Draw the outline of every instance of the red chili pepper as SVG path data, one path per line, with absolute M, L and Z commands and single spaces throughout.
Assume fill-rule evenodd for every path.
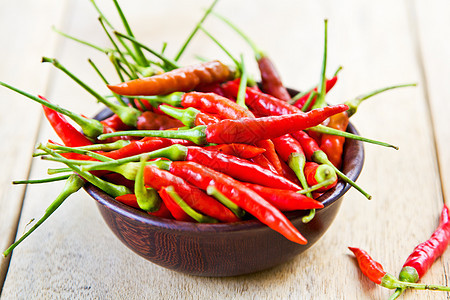
M 176 128 L 184 126 L 180 121 L 172 118 L 166 115 L 159 114 L 149 111 L 145 111 L 139 116 L 136 128 L 139 130 L 162 130 Z
M 207 62 L 177 69 L 158 75 L 136 79 L 115 85 L 107 85 L 114 93 L 121 95 L 135 96 L 144 95 L 163 95 L 178 91 L 189 91 L 199 86 L 204 85 L 223 82 L 231 79 L 234 77 L 234 73 L 225 65 L 218 61 Z
M 269 171 L 275 174 L 279 173 L 266 157 L 262 154 L 261 154 L 250 159 L 251 162 L 256 164 Z
M 322 164 L 318 164 L 314 162 L 306 162 L 304 169 L 305 176 L 309 186 L 313 186 L 318 184 L 326 180 L 330 179 L 334 177 L 335 178 L 334 182 L 326 186 L 320 188 L 315 191 L 320 192 L 324 192 L 336 186 L 338 179 L 333 169 L 331 169 L 328 165 Z
M 200 147 L 187 147 L 185 157 L 185 161 L 192 161 L 215 170 L 219 172 L 224 173 L 238 180 L 254 183 L 265 186 L 282 189 L 286 189 L 298 191 L 302 188 L 286 179 L 263 168 L 258 165 L 251 163 L 246 160 L 214 151 L 209 151 Z
M 120 202 L 134 208 L 140 209 L 135 194 L 127 194 L 116 197 L 115 199 Z M 163 218 L 172 218 L 172 216 L 170 212 L 164 203 L 165 202 L 161 202 L 160 206 L 158 211 L 152 212 L 146 212 L 151 215 Z
M 172 162 L 170 165 L 170 172 L 177 176 L 181 177 L 205 191 L 211 185 L 218 189 L 223 194 L 238 205 L 240 207 L 254 216 L 259 220 L 292 241 L 301 244 L 307 244 L 306 240 L 283 214 L 255 192 L 239 182 L 228 176 L 193 162 Z
M 245 159 L 250 159 L 255 157 L 265 152 L 266 150 L 265 149 L 250 145 L 244 144 L 237 144 L 233 143 L 235 144 L 224 144 L 209 146 L 204 147 L 204 149 L 215 151 L 229 155 L 230 155 Z
M 296 101 L 293 105 L 301 109 L 308 99 L 311 93 L 312 92 L 308 93 Z M 333 88 L 337 81 L 338 78 L 339 77 L 335 76 L 334 77 L 326 81 L 326 92 L 328 92 Z M 308 110 L 311 109 L 312 105 L 314 105 L 317 96 L 314 96 Z M 317 86 L 313 91 L 317 92 Z
M 235 222 L 239 220 L 233 213 L 213 198 L 196 188 L 190 185 L 183 179 L 171 173 L 153 166 L 146 166 L 144 170 L 144 180 L 145 184 L 159 191 L 163 187 L 174 186 L 175 190 L 186 203 L 194 209 L 214 218 L 224 222 Z
M 160 105 L 159 107 L 162 112 L 180 121 L 186 126 L 191 128 L 192 127 L 202 125 L 208 125 L 216 123 L 222 120 L 218 116 L 211 114 L 204 113 L 197 109 L 193 107 L 189 107 L 184 109 L 176 108 L 171 106 L 165 105 Z
M 169 194 L 166 188 L 167 187 L 162 187 L 158 192 L 165 205 L 169 211 L 170 213 L 174 218 L 175 219 L 179 221 L 191 222 L 195 222 L 195 220 L 190 217 L 172 198 Z
M 244 183 L 245 185 L 253 190 L 266 200 L 277 208 L 281 211 L 290 211 L 311 209 L 315 209 L 324 208 L 322 203 L 304 195 L 298 193 L 291 190 L 277 189 L 259 185 L 247 183 Z
M 254 114 L 260 117 L 262 116 L 279 115 L 302 113 L 301 109 L 289 104 L 286 102 L 277 98 L 259 91 L 247 87 L 245 102 L 250 108 Z M 228 97 L 236 97 L 239 89 L 239 80 L 235 80 L 222 84 L 222 88 Z
M 101 121 L 102 124 L 114 130 L 114 131 L 118 131 L 127 130 L 131 129 L 131 127 L 123 123 L 123 122 L 118 115 L 114 114 L 112 116 Z
M 400 280 L 405 281 L 417 282 L 428 270 L 436 259 L 441 256 L 449 244 L 450 238 L 450 219 L 448 207 L 445 204 L 441 213 L 439 225 L 428 240 L 416 246 L 414 250 L 407 259 L 399 276 Z
M 56 133 L 61 139 L 66 146 L 72 147 L 76 147 L 89 145 L 94 144 L 90 140 L 69 123 L 63 115 L 45 106 L 42 106 L 44 110 L 45 115 L 47 119 Z
M 383 268 L 381 264 L 373 259 L 367 252 L 359 248 L 349 247 L 349 248 L 354 254 L 356 258 L 360 268 L 363 274 L 368 277 L 371 281 L 377 284 L 381 284 L 383 278 L 387 273 Z
M 276 150 L 274 144 L 272 140 L 266 139 L 267 140 L 262 140 L 255 143 L 256 145 L 257 146 L 262 148 L 266 150 L 263 154 L 275 169 L 278 174 L 283 174 L 283 172 L 280 160 L 276 152 Z

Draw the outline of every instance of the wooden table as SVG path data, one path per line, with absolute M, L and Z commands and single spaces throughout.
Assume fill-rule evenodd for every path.
M 308 251 L 288 263 L 260 273 L 232 278 L 201 278 L 176 273 L 152 264 L 135 255 L 117 240 L 102 220 L 93 200 L 83 191 L 68 199 L 58 211 L 7 258 L 0 259 L 0 287 L 2 299 L 82 298 L 95 299 L 185 298 L 200 299 L 386 299 L 391 292 L 375 285 L 363 277 L 347 247 L 354 246 L 365 248 L 392 273 L 396 274 L 415 245 L 427 239 L 436 226 L 445 198 L 449 199 L 450 157 L 450 124 L 447 113 L 450 109 L 450 26 L 448 1 L 330 1 L 247 1 L 229 0 L 218 3 L 216 10 L 229 17 L 249 34 L 275 61 L 286 85 L 303 90 L 315 85 L 319 81 L 323 42 L 323 19 L 329 19 L 328 76 L 342 64 L 339 81 L 328 97 L 329 103 L 337 103 L 378 88 L 394 84 L 417 82 L 418 87 L 387 92 L 363 104 L 353 121 L 362 135 L 399 145 L 399 151 L 366 144 L 366 162 L 358 183 L 374 196 L 370 202 L 354 190 L 349 191 L 333 225 L 322 239 Z M 111 47 L 97 20 L 97 13 L 89 1 L 22 0 L 0 2 L 1 67 L 0 80 L 35 94 L 41 94 L 64 107 L 90 116 L 102 108 L 87 93 L 51 65 L 39 63 L 42 56 L 55 57 L 81 78 L 103 93 L 108 92 L 87 62 L 88 56 L 101 66 L 112 82 L 117 79 L 103 54 L 57 35 L 51 30 L 51 26 L 104 47 Z M 42 116 L 41 107 L 1 87 L 0 132 L 0 249 L 5 249 L 25 228 L 29 221 L 40 216 L 62 187 L 62 183 L 21 186 L 10 185 L 12 180 L 45 177 L 47 168 L 59 166 L 30 157 L 36 144 L 56 137 Z M 160 49 L 163 42 L 168 42 L 167 55 L 173 56 L 211 1 L 123 1 L 122 6 L 137 37 L 155 49 Z M 216 19 L 210 17 L 205 25 L 236 56 L 244 52 L 251 74 L 258 74 L 249 48 L 230 30 Z M 197 34 L 181 61 L 184 65 L 195 62 L 194 54 L 229 61 L 205 35 Z M 421 282 L 448 285 L 449 251 L 429 271 Z M 448 293 L 437 292 L 407 291 L 403 299 L 443 299 L 449 297 Z M 120 23 L 111 1 L 99 1 L 98 5 L 119 29 Z

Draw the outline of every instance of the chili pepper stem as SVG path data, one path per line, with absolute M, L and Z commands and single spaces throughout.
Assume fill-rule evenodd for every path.
M 301 184 L 303 189 L 308 189 L 308 185 L 305 176 L 304 172 L 304 168 L 306 160 L 305 156 L 303 154 L 293 153 L 289 156 L 288 163 L 289 167 L 293 170 L 299 180 Z M 306 196 L 312 198 L 312 196 L 310 192 L 306 192 Z
M 386 273 L 384 277 L 383 277 L 380 285 L 387 288 L 392 289 L 402 288 L 407 289 L 431 290 L 438 291 L 450 291 L 450 286 L 433 285 L 416 283 L 412 283 L 398 280 L 392 275 L 388 273 Z
M 367 193 L 352 180 L 349 178 L 332 164 L 328 159 L 326 155 L 323 151 L 319 150 L 318 150 L 314 152 L 312 159 L 318 163 L 322 164 L 326 164 L 330 166 L 335 171 L 338 176 L 355 188 L 360 192 L 369 200 L 371 200 L 372 196 Z
M 12 184 L 35 184 L 46 183 L 64 180 L 68 179 L 71 175 L 64 175 L 60 176 L 42 179 L 28 180 L 21 180 L 13 181 Z
M 241 53 L 241 62 L 240 66 L 241 72 L 241 77 L 237 96 L 236 101 L 236 103 L 245 108 L 248 109 L 245 103 L 247 83 L 248 76 L 247 71 L 245 64 L 243 55 Z
M 58 105 L 51 103 L 47 101 L 42 97 L 38 97 L 21 90 L 10 85 L 0 81 L 0 85 L 1 85 L 30 99 L 55 111 L 64 115 L 68 117 L 78 124 L 86 135 L 91 138 L 95 138 L 103 133 L 103 125 L 99 121 L 92 119 L 88 119 L 81 116 L 61 107 Z
M 394 300 L 398 298 L 404 291 L 407 288 L 396 288 L 395 292 L 389 297 L 389 300 Z
M 31 228 L 7 249 L 3 253 L 4 258 L 27 237 L 43 223 L 68 197 L 76 192 L 84 185 L 84 181 L 77 175 L 73 173 L 68 179 L 63 189 L 54 201 L 50 205 L 46 210 L 43 216 L 36 222 L 32 228 Z
M 327 54 L 327 27 L 328 21 L 326 18 L 324 21 L 324 44 L 323 57 L 321 74 L 320 81 L 317 91 L 318 91 L 318 95 L 316 100 L 312 108 L 314 109 L 317 108 L 322 107 L 326 105 L 325 101 L 326 87 L 326 76 Z
M 308 192 L 310 193 L 315 191 L 321 188 L 329 185 L 333 183 L 336 180 L 333 178 L 331 178 L 324 181 L 312 186 L 307 189 L 301 190 L 296 192 L 301 194 L 305 194 Z
M 399 150 L 399 147 L 388 143 L 375 140 L 367 138 L 347 132 L 339 130 L 322 125 L 318 125 L 313 127 L 307 129 L 307 130 L 311 130 L 313 131 L 331 135 L 341 136 L 347 138 L 378 145 L 395 149 L 395 150 Z
M 196 116 L 200 111 L 192 107 L 189 107 L 185 109 L 181 109 L 166 105 L 161 105 L 160 104 L 159 109 L 168 115 L 171 116 L 176 119 L 181 121 L 185 126 L 190 127 L 190 128 L 195 126 L 195 120 Z
M 233 212 L 237 217 L 241 218 L 245 216 L 245 211 L 240 208 L 233 202 L 216 188 L 216 187 L 211 185 L 207 187 L 206 191 L 208 195 L 212 196 Z
M 141 157 L 141 161 L 138 168 L 135 179 L 134 192 L 135 190 L 136 199 L 139 207 L 145 211 L 154 212 L 160 209 L 160 199 L 156 190 L 152 188 L 145 187 L 144 180 L 144 171 L 146 163 L 149 157 L 145 155 Z
M 160 131 L 156 130 L 126 131 L 115 132 L 101 135 L 98 138 L 102 140 L 112 137 L 121 136 L 129 136 L 152 137 L 156 137 L 176 139 L 178 138 L 187 140 L 193 142 L 198 145 L 204 145 L 207 143 L 206 139 L 206 135 L 204 131 L 207 126 L 204 125 L 200 125 L 195 127 L 191 129 L 183 130 L 164 130 Z
M 166 189 L 167 192 L 174 201 L 179 205 L 181 209 L 185 212 L 192 218 L 198 222 L 201 223 L 218 223 L 218 221 L 217 220 L 213 218 L 199 213 L 189 206 L 176 192 L 173 186 L 168 186 Z
M 53 64 L 57 68 L 61 70 L 81 86 L 93 96 L 97 99 L 97 101 L 103 104 L 112 110 L 116 114 L 117 114 L 122 121 L 127 125 L 132 126 L 136 126 L 139 115 L 141 114 L 140 111 L 134 108 L 120 105 L 110 102 L 103 97 L 69 71 L 55 59 L 43 57 L 41 62 L 48 62 Z

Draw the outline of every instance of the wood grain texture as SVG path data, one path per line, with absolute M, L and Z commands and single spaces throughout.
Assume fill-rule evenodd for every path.
M 418 0 L 412 8 L 408 1 L 379 1 L 370 4 L 362 1 L 244 1 L 230 0 L 219 2 L 217 10 L 230 18 L 246 31 L 275 61 L 286 85 L 301 89 L 309 88 L 317 83 L 320 73 L 323 38 L 323 18 L 329 18 L 329 75 L 340 65 L 345 66 L 337 84 L 328 97 L 329 102 L 336 103 L 380 87 L 398 83 L 419 82 L 419 87 L 388 92 L 366 102 L 352 119 L 362 135 L 394 143 L 400 147 L 399 151 L 366 145 L 366 163 L 358 183 L 374 196 L 370 202 L 354 190 L 349 192 L 334 223 L 324 237 L 310 249 L 290 262 L 267 271 L 245 276 L 226 278 L 202 278 L 172 272 L 147 262 L 130 251 L 109 231 L 91 199 L 82 192 L 70 198 L 47 223 L 14 252 L 1 295 L 2 299 L 80 298 L 123 299 L 147 298 L 152 299 L 237 299 L 386 299 L 390 292 L 373 284 L 363 277 L 346 246 L 354 246 L 366 249 L 395 275 L 414 246 L 428 238 L 437 224 L 443 202 L 430 122 L 434 119 L 441 172 L 447 172 L 447 119 L 441 108 L 449 94 L 443 82 L 448 75 L 447 39 L 438 39 L 438 32 L 449 32 L 445 3 L 437 2 L 433 5 Z M 128 1 L 122 5 L 131 22 L 137 37 L 156 49 L 165 41 L 169 43 L 168 54 L 174 55 L 210 1 Z M 48 84 L 47 96 L 75 111 L 90 115 L 100 108 L 87 94 L 58 72 L 53 72 Z M 88 1 L 72 1 L 65 20 L 65 31 L 103 45 L 109 44 L 96 23 L 96 15 Z M 56 53 L 61 62 L 96 87 L 103 86 L 85 62 L 87 57 L 93 57 L 99 65 L 107 65 L 105 58 L 92 50 L 64 40 Z M 57 184 L 28 187 L 18 229 L 21 233 L 29 219 L 40 215 L 62 186 Z M 217 20 L 209 19 L 205 25 L 236 57 L 243 51 L 251 73 L 257 74 L 250 50 L 234 33 Z M 198 35 L 180 60 L 185 65 L 194 61 L 193 53 L 230 62 L 204 35 Z M 423 282 L 446 284 L 449 257 L 448 253 L 430 269 Z M 447 299 L 448 293 L 407 291 L 401 299 Z M 49 164 L 35 160 L 30 177 L 43 176 Z M 50 66 L 41 66 L 26 73 L 45 82 L 45 78 L 37 75 L 47 72 Z M 110 16 L 116 16 L 109 1 L 98 1 Z M 46 125 L 37 139 L 44 142 L 51 134 Z M 32 54 L 14 52 L 7 55 L 19 60 Z M 36 136 L 27 125 L 25 140 L 34 140 Z M 61 9 L 51 13 L 47 9 L 47 16 L 63 17 Z M 35 47 L 32 55 L 42 56 L 46 49 Z M 19 11 L 18 5 L 7 2 L 8 10 Z M 427 109 L 426 94 L 432 102 L 431 117 Z M 18 44 L 30 41 L 23 36 L 13 40 Z M 10 66 L 8 73 L 23 74 Z M 9 218 L 18 210 L 14 209 L 5 215 Z M 422 47 L 423 58 L 417 53 L 418 46 Z M 30 144 L 23 155 L 31 154 Z M 13 166 L 7 159 L 2 165 Z M 15 202 L 22 195 L 13 195 Z M 48 0 L 49 5 L 60 2 Z M 31 37 L 41 39 L 37 33 Z
M 43 53 L 51 54 L 55 48 L 55 40 L 50 31 L 50 26 L 59 22 L 63 5 L 50 1 L 16 1 L 12 3 L 0 2 L 0 35 L 2 39 L 2 45 L 0 49 L 0 55 L 3 59 L 0 69 L 0 80 L 25 90 L 35 93 L 44 93 L 48 79 L 48 72 L 42 69 L 40 60 Z M 1 86 L 0 93 L 0 101 L 2 108 L 0 112 L 0 163 L 2 170 L 0 177 L 0 248 L 2 252 L 12 243 L 16 234 L 16 230 L 26 186 L 12 186 L 11 181 L 26 179 L 30 168 L 31 156 L 39 127 L 41 111 L 39 106 L 19 95 Z M 9 259 L 0 259 L 0 289 L 8 266 Z M 53 11 L 52 15 L 44 20 L 41 16 Z

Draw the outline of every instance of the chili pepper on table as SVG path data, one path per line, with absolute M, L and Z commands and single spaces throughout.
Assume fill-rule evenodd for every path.
M 300 244 L 307 244 L 306 240 L 283 214 L 277 209 L 261 197 L 255 192 L 239 182 L 228 176 L 193 162 L 173 162 L 169 164 L 168 168 L 174 175 L 179 176 L 190 182 L 205 191 L 211 185 L 218 189 L 223 194 L 238 205 L 240 207 L 254 216 L 263 223 L 267 225 L 274 230 L 280 233 L 290 240 Z
M 450 239 L 450 214 L 449 209 L 445 204 L 442 210 L 438 227 L 436 229 L 428 240 L 416 246 L 413 251 L 406 260 L 399 275 L 399 279 L 403 281 L 416 283 L 425 274 L 437 258 L 441 256 L 448 246 Z M 402 293 L 404 289 L 397 289 L 390 299 L 396 299 Z
M 391 289 L 401 288 L 405 289 L 410 288 L 412 289 L 429 290 L 450 291 L 450 287 L 445 286 L 435 285 L 420 284 L 403 281 L 398 280 L 392 275 L 386 272 L 381 264 L 373 259 L 367 252 L 361 249 L 353 247 L 348 247 L 354 254 L 357 260 L 359 266 L 363 274 L 368 277 L 371 281 L 386 288 Z
M 177 69 L 158 75 L 133 80 L 115 85 L 108 85 L 108 88 L 116 94 L 130 96 L 153 95 L 162 95 L 180 91 L 185 92 L 192 90 L 198 86 L 221 82 L 227 81 L 234 77 L 234 72 L 227 66 L 218 61 L 213 61 L 209 62 L 203 63 Z
M 340 105 L 330 106 L 314 110 L 307 113 L 257 118 L 244 118 L 237 120 L 223 120 L 217 123 L 206 126 L 198 126 L 188 130 L 160 131 L 127 131 L 101 135 L 98 139 L 104 139 L 116 136 L 126 135 L 129 136 L 153 136 L 169 138 L 179 138 L 189 140 L 199 145 L 203 145 L 207 143 L 225 144 L 230 143 L 240 143 L 253 144 L 261 140 L 275 138 L 285 134 L 294 132 L 318 125 L 330 116 L 348 109 L 347 105 Z

